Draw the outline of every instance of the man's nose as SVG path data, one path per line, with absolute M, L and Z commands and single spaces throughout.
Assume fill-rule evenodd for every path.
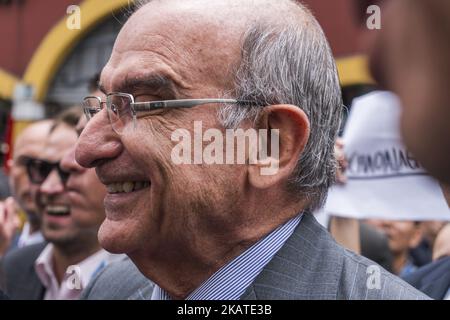
M 98 113 L 86 124 L 78 140 L 75 151 L 75 160 L 82 166 L 86 168 L 94 167 L 103 161 L 117 157 L 121 152 L 123 148 L 119 137 L 112 129 L 107 116 L 105 108 Z
M 59 176 L 58 172 L 54 168 L 50 173 L 41 185 L 39 190 L 41 194 L 50 195 L 61 193 L 64 191 L 64 186 L 63 182 Z

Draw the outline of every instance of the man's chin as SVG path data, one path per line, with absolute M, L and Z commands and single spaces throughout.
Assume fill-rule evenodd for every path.
M 123 253 L 127 253 L 133 250 L 132 246 L 131 241 L 132 234 L 130 234 L 129 229 L 124 221 L 118 221 L 110 220 L 106 218 L 100 227 L 98 233 L 98 239 L 101 246 L 106 250 L 111 253 L 119 254 Z
M 76 236 L 72 234 L 66 230 L 48 230 L 43 229 L 43 236 L 46 241 L 53 244 L 58 245 L 65 245 L 70 244 L 76 242 Z

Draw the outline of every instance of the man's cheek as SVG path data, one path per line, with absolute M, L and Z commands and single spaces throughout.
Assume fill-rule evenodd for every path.
M 139 134 L 135 139 L 142 140 L 140 143 L 144 145 L 154 147 L 155 145 L 159 148 L 169 145 L 172 133 L 183 126 L 183 124 L 177 121 L 167 120 L 163 118 L 159 117 L 159 118 L 149 120 L 145 118 L 141 126 L 141 130 Z

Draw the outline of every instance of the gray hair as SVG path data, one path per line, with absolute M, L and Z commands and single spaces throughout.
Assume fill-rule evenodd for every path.
M 235 82 L 234 90 L 223 94 L 242 100 L 257 101 L 261 107 L 241 106 L 224 106 L 218 114 L 223 125 L 228 128 L 235 128 L 244 120 L 256 122 L 263 107 L 267 105 L 284 104 L 296 105 L 304 111 L 310 121 L 310 136 L 305 149 L 298 160 L 296 167 L 287 184 L 287 189 L 294 198 L 308 198 L 309 210 L 313 210 L 321 206 L 325 200 L 329 186 L 333 183 L 335 178 L 336 162 L 334 155 L 334 144 L 340 124 L 343 110 L 341 91 L 337 72 L 333 56 L 323 31 L 314 17 L 304 6 L 293 0 L 286 0 L 285 4 L 291 2 L 300 7 L 305 14 L 300 18 L 294 14 L 279 23 L 271 19 L 260 19 L 254 22 L 243 36 L 241 56 L 234 78 Z M 136 10 L 152 0 L 136 0 Z
M 257 23 L 246 32 L 243 39 L 241 59 L 235 78 L 235 99 L 256 101 L 261 105 L 289 104 L 296 105 L 304 111 L 310 122 L 310 137 L 305 149 L 298 160 L 296 167 L 287 184 L 287 189 L 295 198 L 307 197 L 309 201 L 309 210 L 313 210 L 321 206 L 325 200 L 329 186 L 333 183 L 335 178 L 336 162 L 334 155 L 334 144 L 341 121 L 343 106 L 338 76 L 333 56 L 322 30 L 313 16 L 307 13 L 307 25 L 303 26 L 298 23 L 287 23 L 275 25 L 271 23 Z M 220 113 L 220 119 L 225 127 L 235 127 L 244 120 L 256 121 L 262 107 L 234 106 L 225 106 Z

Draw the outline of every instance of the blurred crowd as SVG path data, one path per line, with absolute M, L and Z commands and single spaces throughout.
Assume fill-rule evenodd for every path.
M 156 284 L 146 299 L 168 296 L 182 298 L 193 291 L 191 283 L 202 283 L 223 266 L 248 248 L 241 243 L 254 243 L 280 226 L 293 221 L 301 226 L 308 223 L 307 212 L 300 216 L 300 222 L 284 218 L 270 224 L 264 224 L 271 214 L 236 219 L 242 230 L 226 233 L 233 225 L 225 211 L 208 226 L 182 214 L 184 205 L 209 220 L 208 210 L 214 210 L 214 201 L 204 201 L 197 207 L 181 197 L 186 192 L 196 193 L 198 180 L 187 181 L 181 192 L 160 206 L 168 212 L 177 212 L 180 225 L 195 229 L 200 235 L 210 229 L 219 233 L 218 237 L 193 239 L 188 250 L 183 249 L 183 237 L 177 238 L 173 235 L 181 232 L 177 223 L 174 234 L 163 229 L 172 221 L 159 216 L 147 219 L 137 214 L 125 218 L 126 232 L 121 233 L 123 226 L 116 212 L 128 211 L 112 200 L 109 205 L 104 199 L 118 193 L 146 191 L 149 186 L 138 175 L 167 165 L 144 162 L 168 150 L 153 145 L 164 131 L 152 128 L 153 142 L 144 135 L 118 133 L 111 130 L 101 136 L 98 132 L 111 123 L 114 131 L 114 119 L 101 120 L 107 93 L 117 88 L 112 83 L 127 74 L 111 73 L 121 62 L 124 67 L 131 63 L 113 51 L 113 56 L 101 76 L 97 74 L 88 85 L 91 98 L 100 97 L 98 111 L 85 103 L 65 110 L 53 118 L 34 122 L 16 137 L 8 176 L 2 175 L 0 182 L 0 287 L 10 299 L 74 299 L 117 298 L 114 285 L 106 288 L 111 295 L 95 296 L 95 287 L 113 266 L 126 261 L 134 270 L 126 269 L 132 280 L 119 272 L 110 277 L 139 288 L 149 279 Z M 402 104 L 401 131 L 404 142 L 431 175 L 439 181 L 443 195 L 450 204 L 450 96 L 448 85 L 450 78 L 450 41 L 450 6 L 448 1 L 399 1 L 380 3 L 384 13 L 382 30 L 371 42 L 371 70 L 378 83 L 377 90 L 388 90 L 397 94 Z M 322 223 L 339 245 L 356 254 L 350 260 L 357 260 L 360 254 L 434 299 L 450 299 L 450 210 L 448 220 L 431 220 L 359 219 L 328 214 Z M 332 172 L 337 184 L 347 184 L 346 169 L 348 165 L 342 138 L 328 142 L 337 162 L 337 170 Z M 144 6 L 127 21 L 128 29 L 140 31 L 140 23 L 149 29 L 154 26 L 139 20 L 149 7 L 169 16 L 171 10 L 157 3 Z M 279 184 L 253 177 L 250 183 L 257 191 L 247 193 L 250 202 L 257 198 L 264 199 L 266 194 L 256 192 Z M 221 243 L 226 260 L 214 255 L 216 264 L 196 268 L 195 258 L 203 262 L 205 252 L 215 252 L 215 243 Z M 144 237 L 132 241 L 152 218 L 159 227 L 143 231 L 155 234 L 155 245 L 164 249 L 155 249 L 148 243 L 153 237 Z M 227 252 L 223 242 L 255 229 L 254 235 L 237 240 L 240 250 Z M 192 268 L 193 277 L 186 280 L 186 289 L 172 284 L 186 265 Z M 129 170 L 129 176 L 119 180 L 109 179 L 114 173 L 133 166 L 131 159 L 144 166 L 145 170 Z M 144 101 L 157 99 L 142 91 L 139 84 L 134 85 L 131 77 L 129 83 L 124 85 L 135 97 L 144 96 Z M 286 120 L 283 115 L 293 111 L 286 106 L 274 119 L 265 120 L 274 126 Z M 348 286 L 336 297 L 364 299 L 364 294 L 354 296 Z M 233 54 L 232 50 L 218 60 L 211 70 L 222 73 L 222 62 Z M 109 159 L 122 158 L 123 150 L 135 153 L 115 167 Z M 194 262 L 179 266 L 175 261 L 183 260 L 189 251 Z M 284 24 L 278 25 L 262 10 L 261 17 L 283 30 Z M 146 85 L 165 85 L 165 79 L 150 79 Z M 199 36 L 197 46 L 208 48 L 211 44 Z M 424 298 L 408 286 L 411 295 L 399 298 Z M 230 211 L 242 204 L 238 196 L 229 206 Z M 199 84 L 209 69 L 204 70 L 193 80 Z M 129 50 L 123 35 L 116 45 Z M 244 176 L 228 172 L 226 176 L 240 181 Z M 296 143 L 302 144 L 301 151 L 306 143 L 296 136 L 297 132 L 292 129 Z M 195 282 L 192 278 L 203 270 L 208 270 L 206 279 L 199 275 Z M 184 112 L 172 113 L 180 122 L 184 121 Z M 218 179 L 215 171 L 208 174 L 205 181 Z M 253 64 L 249 70 L 241 70 L 243 78 L 246 72 L 259 72 Z M 274 100 L 270 107 L 281 105 L 275 98 L 267 97 L 266 101 Z M 326 294 L 313 296 L 305 294 L 304 298 L 327 298 Z M 302 114 L 295 118 L 300 127 L 304 126 Z M 399 289 L 391 288 L 395 294 L 373 298 L 393 298 Z M 148 205 L 140 205 L 135 210 L 145 213 Z M 276 202 L 271 202 L 269 211 L 278 210 Z M 114 134 L 122 137 L 120 143 L 109 137 Z M 290 298 L 272 293 L 267 298 Z M 248 42 L 246 50 L 260 50 Z M 132 296 L 124 286 L 122 297 Z M 164 118 L 165 112 L 156 113 L 155 118 Z M 166 92 L 157 92 L 156 97 L 165 97 Z M 291 143 L 281 135 L 281 144 Z M 133 148 L 128 145 L 133 138 L 137 141 Z M 355 269 L 349 268 L 346 272 L 349 278 Z M 106 210 L 112 212 L 104 224 Z M 180 65 L 189 66 L 191 62 L 183 60 Z M 213 7 L 210 11 L 216 14 L 221 10 Z M 245 98 L 254 99 L 255 91 Z M 235 28 L 244 28 L 239 20 Z M 183 84 L 183 90 L 188 90 L 190 84 Z M 136 117 L 118 113 L 118 117 Z M 213 81 L 221 84 L 221 80 L 214 76 Z M 235 36 L 233 29 L 227 41 Z M 157 178 L 151 188 L 160 184 Z M 177 10 L 193 10 L 180 6 Z M 202 60 L 207 69 L 209 61 Z M 108 168 L 112 173 L 102 175 Z M 158 261 L 150 265 L 147 260 Z M 143 130 L 139 124 L 135 130 Z M 98 239 L 99 228 L 102 242 Z M 170 168 L 169 173 L 178 172 Z

